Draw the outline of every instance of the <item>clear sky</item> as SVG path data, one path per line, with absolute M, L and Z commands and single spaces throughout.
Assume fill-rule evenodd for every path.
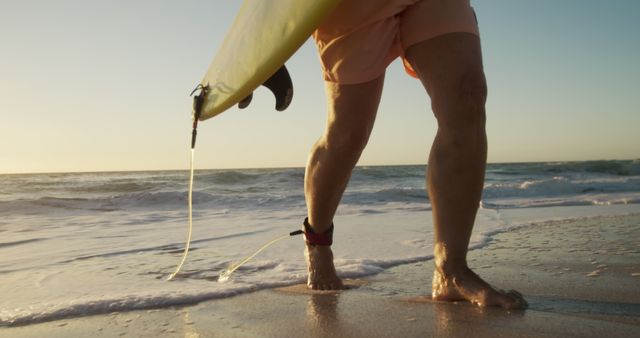
M 180 169 L 188 167 L 191 103 L 188 94 L 201 79 L 242 1 L 203 0 L 168 1 L 0 0 L 0 173 Z M 480 23 L 486 72 L 489 83 L 488 116 L 489 162 L 554 161 L 640 158 L 640 113 L 637 104 L 640 93 L 640 0 L 479 0 L 473 1 Z M 196 158 L 197 168 L 303 167 L 308 151 L 324 128 L 325 108 L 323 86 L 314 45 L 309 40 L 288 63 L 295 89 L 294 101 L 286 112 L 273 111 L 274 99 L 266 89 L 256 91 L 252 105 L 246 110 L 233 109 L 200 124 Z M 419 82 L 405 75 L 399 62 L 390 65 L 376 127 L 360 164 L 424 164 L 436 128 L 428 100 Z

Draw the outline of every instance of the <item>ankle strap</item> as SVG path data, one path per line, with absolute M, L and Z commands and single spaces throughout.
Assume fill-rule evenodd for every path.
M 328 246 L 332 245 L 332 241 L 334 225 L 333 226 L 333 222 L 330 227 L 323 233 L 315 233 L 312 228 L 308 221 L 308 218 L 305 218 L 303 225 L 304 225 L 304 230 L 305 242 L 309 245 L 313 245 Z

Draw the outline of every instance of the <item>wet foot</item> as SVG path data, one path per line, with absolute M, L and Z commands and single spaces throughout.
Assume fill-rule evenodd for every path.
M 344 288 L 343 284 L 340 278 L 337 276 L 333 261 L 333 254 L 330 246 L 312 245 L 306 245 L 305 254 L 308 266 L 308 279 L 307 284 L 308 288 L 315 290 L 339 290 Z
M 494 306 L 501 307 L 507 309 L 523 309 L 527 307 L 527 303 L 521 294 L 514 290 L 507 291 L 497 290 L 468 268 L 461 271 L 463 272 L 450 274 L 447 276 L 437 269 L 435 270 L 432 284 L 432 299 L 439 301 L 468 301 L 481 307 Z

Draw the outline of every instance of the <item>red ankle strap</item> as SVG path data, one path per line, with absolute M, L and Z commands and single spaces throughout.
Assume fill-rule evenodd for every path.
M 333 229 L 334 229 L 333 222 L 330 227 L 323 233 L 315 233 L 312 228 L 308 221 L 308 218 L 305 218 L 304 223 L 304 230 L 305 242 L 309 245 L 313 245 L 328 246 L 332 245 Z

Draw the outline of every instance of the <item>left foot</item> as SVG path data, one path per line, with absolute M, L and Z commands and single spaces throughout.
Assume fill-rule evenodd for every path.
M 312 245 L 306 244 L 305 253 L 305 257 L 307 258 L 308 270 L 308 280 L 307 285 L 310 289 L 317 290 L 339 290 L 344 288 L 342 281 L 337 275 L 333 261 L 333 254 L 330 246 L 316 245 Z
M 507 292 L 495 289 L 470 269 L 466 268 L 459 272 L 450 274 L 446 276 L 437 267 L 434 271 L 432 286 L 432 299 L 438 301 L 468 301 L 481 307 L 492 306 L 501 307 L 507 309 L 522 309 L 526 308 L 528 304 L 521 294 L 515 290 L 511 290 Z

